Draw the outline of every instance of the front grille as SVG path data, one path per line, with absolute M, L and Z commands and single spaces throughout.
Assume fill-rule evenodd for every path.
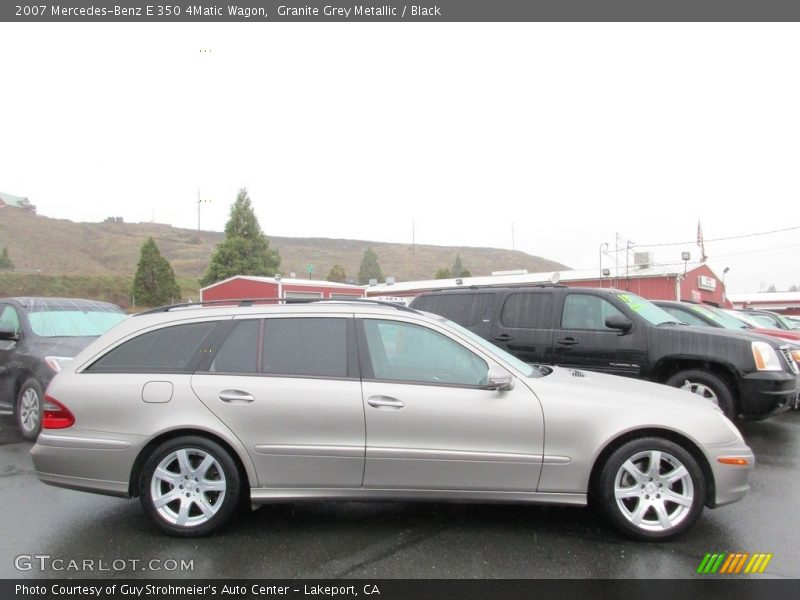
M 795 374 L 800 373 L 798 366 L 794 359 L 788 346 L 783 346 L 779 348 L 789 366 L 791 371 Z

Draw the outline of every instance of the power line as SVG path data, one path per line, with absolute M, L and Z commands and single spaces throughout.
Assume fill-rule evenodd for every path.
M 754 237 L 791 231 L 800 229 L 800 226 L 795 226 L 787 228 L 763 232 L 716 238 L 704 239 L 704 242 L 711 242 L 722 241 Z M 640 244 L 632 247 L 663 247 L 670 246 L 693 245 L 697 243 L 697 239 L 691 241 L 654 244 Z

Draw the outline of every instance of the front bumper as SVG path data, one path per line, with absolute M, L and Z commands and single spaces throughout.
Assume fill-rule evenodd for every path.
M 800 378 L 796 375 L 786 372 L 778 372 L 763 371 L 747 374 L 741 379 L 740 388 L 740 413 L 743 418 L 762 419 L 792 408 L 800 390 Z
M 732 443 L 722 444 L 711 444 L 702 447 L 708 461 L 714 477 L 714 493 L 710 496 L 707 504 L 708 508 L 715 508 L 741 500 L 749 490 L 748 478 L 755 464 L 755 458 L 751 450 L 744 442 L 737 441 Z M 722 457 L 737 457 L 746 458 L 749 463 L 745 466 L 734 465 L 720 463 L 718 459 Z

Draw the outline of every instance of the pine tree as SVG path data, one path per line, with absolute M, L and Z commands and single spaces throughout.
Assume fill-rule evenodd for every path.
M 454 278 L 470 277 L 471 275 L 470 271 L 464 268 L 460 255 L 457 254 L 454 264 L 451 270 L 451 276 Z
M 174 272 L 170 264 L 161 254 L 153 238 L 149 237 L 142 246 L 139 260 L 133 284 L 132 294 L 135 304 L 142 306 L 158 306 L 172 303 L 181 299 L 181 293 Z
M 371 248 L 367 248 L 364 253 L 360 266 L 358 277 L 358 281 L 360 285 L 367 285 L 372 278 L 380 281 L 384 279 L 383 273 L 378 263 L 377 255 Z
M 243 188 L 239 192 L 230 212 L 230 216 L 225 228 L 226 240 L 219 244 L 212 255 L 208 269 L 200 282 L 203 287 L 236 275 L 271 276 L 277 272 L 280 264 L 280 257 L 277 251 L 269 248 L 269 241 L 262 231 L 253 210 L 247 191 Z
M 0 255 L 0 270 L 14 270 L 15 266 L 13 262 L 9 256 L 7 247 L 3 247 L 3 249 Z
M 435 275 L 435 279 L 447 279 L 451 278 L 451 271 L 447 268 L 446 267 L 438 269 Z
M 330 282 L 346 283 L 346 273 L 344 267 L 338 264 L 332 266 L 326 279 Z

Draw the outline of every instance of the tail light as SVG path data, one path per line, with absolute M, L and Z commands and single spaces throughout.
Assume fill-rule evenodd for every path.
M 72 413 L 62 404 L 49 395 L 45 393 L 43 412 L 42 425 L 43 429 L 61 429 L 70 427 L 75 423 L 75 419 Z

